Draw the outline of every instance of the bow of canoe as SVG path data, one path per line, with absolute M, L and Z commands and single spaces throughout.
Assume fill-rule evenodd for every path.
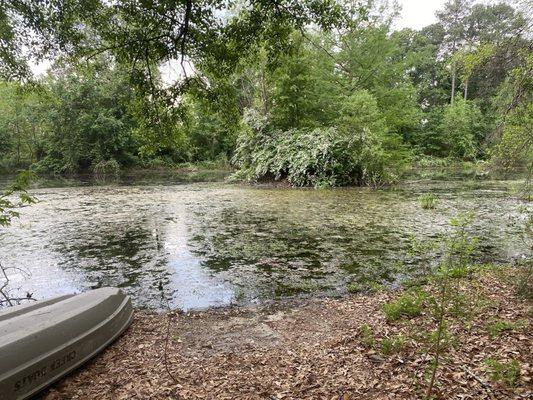
M 116 288 L 103 288 L 77 295 L 69 295 L 21 306 L 13 307 L 0 311 L 0 400 L 25 399 L 35 394 L 82 364 L 101 351 L 122 333 L 128 326 L 131 321 L 133 312 L 130 298 Z

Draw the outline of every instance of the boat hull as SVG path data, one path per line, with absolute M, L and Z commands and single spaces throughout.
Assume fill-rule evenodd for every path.
M 28 398 L 51 384 L 96 355 L 120 335 L 130 324 L 133 312 L 130 298 L 115 288 L 104 288 L 74 296 L 64 296 L 54 299 L 25 306 L 14 307 L 0 312 L 0 400 L 16 400 Z

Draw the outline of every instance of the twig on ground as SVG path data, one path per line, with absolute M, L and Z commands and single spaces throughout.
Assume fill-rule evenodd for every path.
M 165 300 L 165 303 L 167 311 L 167 320 L 165 340 L 164 353 L 163 358 L 165 369 L 167 374 L 176 385 L 179 385 L 179 381 L 177 379 L 172 373 L 169 368 L 168 355 L 168 348 L 170 333 L 170 328 L 172 311 L 167 297 L 165 295 L 163 287 L 160 282 L 159 287 L 161 294 L 161 301 Z
M 491 388 L 491 386 L 481 379 L 465 366 L 463 366 L 463 370 L 470 376 L 476 380 L 483 388 L 487 390 L 491 399 L 496 399 Z

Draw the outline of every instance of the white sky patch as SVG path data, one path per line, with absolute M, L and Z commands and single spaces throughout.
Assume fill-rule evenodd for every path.
M 172 59 L 161 64 L 159 71 L 161 75 L 161 79 L 164 87 L 168 87 L 173 85 L 180 79 L 184 78 L 185 75 L 190 76 L 194 75 L 195 71 L 193 66 L 190 61 L 184 60 L 183 66 L 179 60 Z
M 41 77 L 45 75 L 48 70 L 52 65 L 52 61 L 48 60 L 44 60 L 37 64 L 32 62 L 30 62 L 30 67 L 35 77 Z
M 399 30 L 405 28 L 410 28 L 418 30 L 437 21 L 435 13 L 443 8 L 446 0 L 398 0 L 402 8 L 402 10 L 400 15 L 393 25 L 395 30 Z
M 400 15 L 393 25 L 393 29 L 398 30 L 405 28 L 410 28 L 418 30 L 433 23 L 437 22 L 436 12 L 443 9 L 445 3 L 449 0 L 397 0 L 402 8 Z M 474 0 L 472 4 L 493 4 L 506 3 L 523 12 L 526 17 L 531 15 L 533 11 L 533 0 Z

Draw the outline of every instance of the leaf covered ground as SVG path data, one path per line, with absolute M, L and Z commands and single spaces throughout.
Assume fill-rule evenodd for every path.
M 252 308 L 226 308 L 184 314 L 176 313 L 161 315 L 136 312 L 131 326 L 123 336 L 98 357 L 51 388 L 44 396 L 45 400 L 72 399 L 327 399 L 423 399 L 431 361 L 430 334 L 436 326 L 427 310 L 417 317 L 405 317 L 393 322 L 387 321 L 382 306 L 398 296 L 398 292 L 383 291 L 372 295 L 283 301 Z M 461 292 L 476 301 L 448 321 L 447 349 L 438 372 L 434 399 L 533 399 L 533 336 L 531 326 L 531 303 L 517 297 L 509 276 L 492 272 L 478 275 L 472 280 L 465 282 Z

